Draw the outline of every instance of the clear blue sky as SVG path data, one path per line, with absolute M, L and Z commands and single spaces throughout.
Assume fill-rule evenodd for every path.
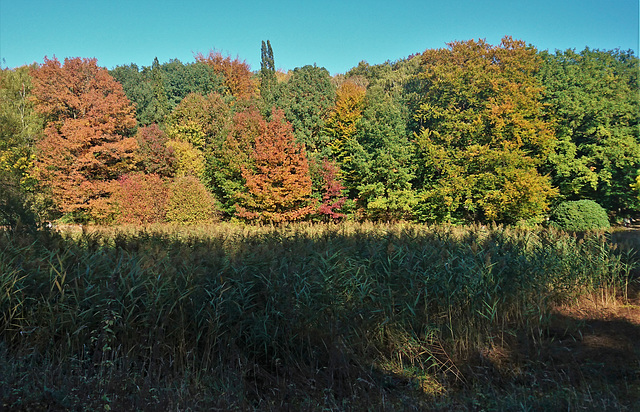
M 365 1 L 333 0 L 323 1 L 175 0 L 142 1 L 138 0 L 0 0 L 0 64 L 4 67 L 16 67 L 56 56 L 61 61 L 66 57 L 96 57 L 99 65 L 109 68 L 130 63 L 148 67 L 156 55 L 162 63 L 176 57 L 184 62 L 192 62 L 194 53 L 215 49 L 247 61 L 254 71 L 260 69 L 260 41 L 269 39 L 273 47 L 276 66 L 285 70 L 314 63 L 327 68 L 333 74 L 345 72 L 363 60 L 373 64 L 394 60 L 431 48 L 440 48 L 450 41 L 483 38 L 496 45 L 505 34 L 523 40 L 541 50 L 598 48 L 603 49 L 633 49 L 638 56 L 639 30 L 639 0 L 499 0 L 489 1 L 423 0 Z

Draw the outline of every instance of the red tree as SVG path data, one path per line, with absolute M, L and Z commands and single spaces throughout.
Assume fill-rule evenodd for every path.
M 103 209 L 114 188 L 114 180 L 131 170 L 134 165 L 134 153 L 137 147 L 135 139 L 129 136 L 136 124 L 133 108 L 123 92 L 122 86 L 109 75 L 106 69 L 97 66 L 96 59 L 67 58 L 62 66 L 57 59 L 50 60 L 45 57 L 44 64 L 32 71 L 34 97 L 37 110 L 45 116 L 47 123 L 43 138 L 37 145 L 39 155 L 36 166 L 41 183 L 50 189 L 55 203 L 63 213 L 85 214 L 98 219 L 103 213 Z
M 323 182 L 322 203 L 319 205 L 317 213 L 331 219 L 336 220 L 343 219 L 346 215 L 338 212 L 343 206 L 347 199 L 343 194 L 344 187 L 339 179 L 340 170 L 336 165 L 325 158 L 322 162 L 320 172 Z
M 237 210 L 237 215 L 246 219 L 274 223 L 279 223 L 301 219 L 313 212 L 314 207 L 311 203 L 312 182 L 309 173 L 309 168 L 304 147 L 296 143 L 291 125 L 284 120 L 284 113 L 280 110 L 274 110 L 273 119 L 269 122 L 261 121 L 260 132 L 255 141 L 255 149 L 253 153 L 254 169 L 242 168 L 242 175 L 246 182 L 248 192 L 237 195 L 240 201 Z

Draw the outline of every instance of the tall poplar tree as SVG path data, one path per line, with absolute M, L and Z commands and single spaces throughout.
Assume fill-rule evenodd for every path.
M 273 51 L 270 41 L 262 41 L 261 52 L 261 63 L 260 80 L 261 84 L 260 89 L 261 96 L 267 109 L 270 110 L 275 101 L 273 94 L 274 88 L 277 82 L 275 65 Z

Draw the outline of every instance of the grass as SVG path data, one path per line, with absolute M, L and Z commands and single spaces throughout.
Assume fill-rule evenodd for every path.
M 632 247 L 619 247 L 605 233 L 576 237 L 554 231 L 475 226 L 471 227 L 361 224 L 261 227 L 223 224 L 197 227 L 96 228 L 30 235 L 0 233 L 0 399 L 5 409 L 94 410 L 360 410 L 539 409 L 599 407 L 603 401 L 620 408 L 631 408 L 624 391 L 597 398 L 585 396 L 585 388 L 564 380 L 560 372 L 550 379 L 559 384 L 550 391 L 532 363 L 505 361 L 505 371 L 488 371 L 487 364 L 497 369 L 500 351 L 520 346 L 534 354 L 546 340 L 553 308 L 591 296 L 600 305 L 625 297 L 634 271 Z M 540 389 L 530 393 L 524 389 L 538 385 Z

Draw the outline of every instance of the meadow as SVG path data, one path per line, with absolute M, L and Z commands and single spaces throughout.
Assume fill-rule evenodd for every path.
M 354 223 L 255 226 L 226 224 L 204 226 L 72 227 L 34 233 L 0 232 L 0 400 L 3 410 L 579 410 L 632 410 L 640 399 L 640 346 L 631 342 L 614 376 L 585 356 L 581 365 L 563 361 L 586 341 L 588 318 L 578 316 L 578 308 L 622 308 L 635 317 L 638 312 L 638 232 L 570 234 L 551 230 L 508 227 Z M 640 337 L 640 325 L 630 321 L 621 326 Z

